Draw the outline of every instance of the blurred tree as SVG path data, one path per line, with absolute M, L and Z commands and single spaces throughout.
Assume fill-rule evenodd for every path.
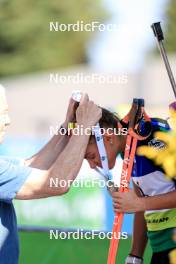
M 75 32 L 71 31 L 63 32 L 49 32 L 49 23 L 50 21 L 62 23 L 75 23 L 82 20 L 85 24 L 94 21 L 101 21 L 106 18 L 106 13 L 101 4 L 101 0 L 79 0 L 81 1 L 73 0 L 58 1 L 56 0 L 12 0 L 1 0 L 0 3 L 0 76 L 6 76 L 23 73 L 57 68 L 75 64 L 83 63 L 87 61 L 85 50 L 87 43 L 95 32 Z
M 176 52 L 176 29 L 175 31 L 176 25 L 176 1 L 174 0 L 169 0 L 168 7 L 166 13 L 167 20 L 166 29 L 166 39 L 167 39 L 166 43 L 166 47 L 169 52 Z

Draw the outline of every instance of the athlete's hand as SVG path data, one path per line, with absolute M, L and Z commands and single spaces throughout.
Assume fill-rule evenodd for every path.
M 63 125 L 66 129 L 67 128 L 69 123 L 72 122 L 76 122 L 76 118 L 75 114 L 77 106 L 78 108 L 78 103 L 74 100 L 71 98 L 70 97 L 69 104 L 67 110 L 66 117 Z
M 130 190 L 127 192 L 113 192 L 111 193 L 113 200 L 113 204 L 114 212 L 117 213 L 134 213 L 144 211 L 144 205 L 143 201 L 144 201 L 142 197 L 138 197 L 134 191 L 135 190 Z
M 102 115 L 102 111 L 100 107 L 97 106 L 94 102 L 89 100 L 89 98 L 87 94 L 83 94 L 81 98 L 81 99 L 78 109 L 77 107 L 76 116 L 77 124 L 79 125 L 83 125 L 86 129 L 86 127 L 90 127 L 89 128 L 93 126 L 98 122 Z

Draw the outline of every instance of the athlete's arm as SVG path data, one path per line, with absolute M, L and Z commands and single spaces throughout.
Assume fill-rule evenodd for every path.
M 117 213 L 124 213 L 128 212 L 130 213 L 143 212 L 148 210 L 152 210 L 169 209 L 176 208 L 176 191 L 174 191 L 167 193 L 159 195 L 147 197 L 138 197 L 134 191 L 130 190 L 129 192 L 121 193 L 115 192 L 112 194 L 113 198 L 113 202 L 114 210 Z
M 146 223 L 144 217 L 144 213 L 142 212 L 138 212 L 134 214 L 133 231 L 132 244 L 130 254 L 135 255 L 133 256 L 143 257 L 143 256 L 147 242 L 147 230 Z M 135 192 L 138 196 L 141 196 L 141 194 L 138 187 L 134 184 L 133 184 Z
M 83 161 L 89 139 L 89 135 L 84 134 L 82 135 L 73 135 L 70 139 L 68 143 L 62 152 L 51 167 L 47 170 L 43 171 L 41 170 L 33 169 L 33 171 L 17 194 L 16 199 L 33 199 L 46 197 L 64 194 L 68 191 L 70 186 L 67 183 L 73 181 L 76 177 L 79 171 Z M 102 112 L 93 102 L 89 101 L 87 96 L 84 96 L 81 101 L 79 107 L 77 111 L 77 121 L 78 125 L 83 125 L 84 128 L 94 126 L 101 117 Z M 64 180 L 66 183 L 66 186 L 61 187 L 58 183 L 58 187 L 51 187 L 51 180 L 59 183 Z
M 68 136 L 59 134 L 59 132 L 58 131 L 58 135 L 54 135 L 52 138 L 40 151 L 30 158 L 25 160 L 25 165 L 30 167 L 35 168 L 42 170 L 46 170 L 49 169 L 56 160 L 58 156 L 59 156 L 66 146 L 69 140 L 69 138 Z
M 42 170 L 48 170 L 56 160 L 66 146 L 68 142 L 69 138 L 65 135 L 61 135 L 58 130 L 58 135 L 54 135 L 50 141 L 36 154 L 30 158 L 25 161 L 25 165 L 28 166 Z M 72 121 L 73 119 L 75 107 L 76 102 L 72 99 L 70 99 L 65 121 L 62 126 L 63 128 L 64 126 L 65 130 L 68 128 L 68 123 Z
M 80 169 L 85 153 L 89 138 L 88 136 L 72 136 L 69 142 L 61 154 L 50 169 L 45 171 L 41 170 L 34 169 L 25 182 L 17 194 L 16 199 L 34 199 L 47 197 L 52 196 L 61 195 L 67 192 L 71 185 L 71 181 L 75 179 Z M 53 182 L 57 182 L 58 184 L 56 187 L 50 183 Z
M 141 198 L 141 210 L 152 210 L 169 209 L 176 208 L 176 191 L 172 191 L 172 192 L 155 196 L 145 197 Z

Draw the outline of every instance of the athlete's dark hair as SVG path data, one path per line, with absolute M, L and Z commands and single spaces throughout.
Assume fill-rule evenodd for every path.
M 118 124 L 120 121 L 120 120 L 116 113 L 112 112 L 111 111 L 101 107 L 102 111 L 102 116 L 100 120 L 99 119 L 99 124 L 101 128 L 109 128 L 118 129 Z M 90 136 L 90 141 L 96 137 L 93 135 Z M 76 113 L 75 116 L 73 122 L 76 122 Z
M 117 114 L 110 111 L 104 108 L 100 108 L 102 109 L 102 116 L 100 120 L 99 121 L 100 128 L 111 128 L 115 130 L 117 129 L 118 131 L 118 124 L 120 121 L 120 120 L 117 115 Z M 95 136 L 91 134 L 89 142 L 91 142 L 95 140 Z
M 102 116 L 100 120 L 99 121 L 100 127 L 105 128 L 117 128 L 118 126 L 118 122 L 119 124 L 120 120 L 116 113 L 110 111 L 104 108 L 100 108 L 102 109 Z

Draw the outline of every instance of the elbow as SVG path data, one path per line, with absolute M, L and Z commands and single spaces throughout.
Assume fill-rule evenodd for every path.
M 70 187 L 68 186 L 64 186 L 66 187 L 59 187 L 58 190 L 59 195 L 63 195 L 68 193 L 70 189 Z
M 62 193 L 63 195 L 68 193 L 70 189 L 70 187 L 65 187 L 63 188 L 62 189 Z
M 69 190 L 70 190 L 75 178 L 73 174 L 67 174 L 67 176 L 60 174 L 62 175 L 55 175 L 52 170 L 48 172 L 47 179 L 47 190 L 51 196 L 63 195 L 69 192 Z
M 49 197 L 56 196 L 60 196 L 68 193 L 70 189 L 70 187 L 63 187 L 59 186 L 59 187 L 50 188 L 50 189 L 45 192 L 47 192 L 47 196 Z

